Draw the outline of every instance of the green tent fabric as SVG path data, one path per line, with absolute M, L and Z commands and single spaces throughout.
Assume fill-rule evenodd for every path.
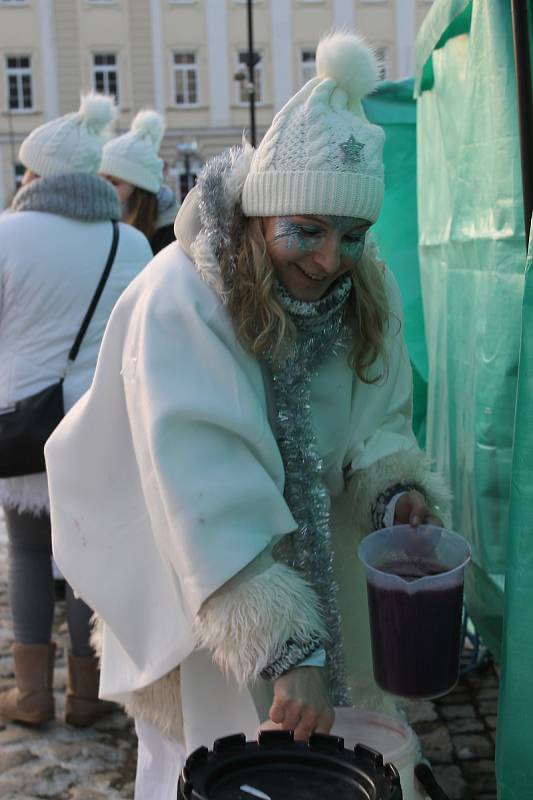
M 530 241 L 522 309 L 522 331 L 519 370 L 510 503 L 510 520 L 507 551 L 508 565 L 506 576 L 504 638 L 498 726 L 497 757 L 498 800 L 521 800 L 533 796 L 533 764 L 530 726 L 533 710 L 533 626 L 530 621 L 533 604 L 533 376 L 533 236 Z
M 436 0 L 417 39 L 417 69 L 418 193 L 421 277 L 429 363 L 427 437 L 427 454 L 451 480 L 454 497 L 454 527 L 471 541 L 473 560 L 466 573 L 466 594 L 469 610 L 484 639 L 497 658 L 500 654 L 504 580 L 507 556 L 509 494 L 523 286 L 524 234 L 510 6 L 507 0 Z
M 420 445 L 424 447 L 425 437 L 427 390 L 427 359 L 418 260 L 418 234 L 416 188 L 416 105 L 413 94 L 414 80 L 410 79 L 397 82 L 383 82 L 372 96 L 365 100 L 365 112 L 369 120 L 384 128 L 386 135 L 384 152 L 385 174 L 385 198 L 382 212 L 372 231 L 381 255 L 398 280 L 403 300 L 405 317 L 404 331 L 413 369 L 414 385 L 413 424 Z

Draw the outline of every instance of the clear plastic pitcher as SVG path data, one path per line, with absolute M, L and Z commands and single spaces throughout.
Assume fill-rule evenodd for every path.
M 400 525 L 378 531 L 366 537 L 358 548 L 358 554 L 366 569 L 374 677 L 379 687 L 392 694 L 409 698 L 434 698 L 449 692 L 457 682 L 460 656 L 464 569 L 470 558 L 470 546 L 458 533 L 434 526 L 417 526 Z

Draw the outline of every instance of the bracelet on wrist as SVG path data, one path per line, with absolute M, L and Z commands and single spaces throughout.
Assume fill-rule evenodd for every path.
M 261 671 L 260 676 L 267 680 L 275 680 L 305 659 L 308 656 L 322 646 L 321 640 L 318 636 L 314 636 L 304 641 L 300 640 L 290 639 L 286 642 L 276 660 L 269 664 Z
M 421 491 L 418 487 L 412 484 L 398 482 L 390 486 L 377 496 L 376 500 L 371 505 L 371 513 L 374 529 L 378 530 L 384 527 L 384 518 L 388 504 L 396 495 L 414 490 Z

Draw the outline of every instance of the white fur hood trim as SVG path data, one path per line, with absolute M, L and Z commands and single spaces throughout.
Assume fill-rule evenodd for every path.
M 191 255 L 196 267 L 207 284 L 217 292 L 221 298 L 225 298 L 225 289 L 220 273 L 218 257 L 223 248 L 227 248 L 231 241 L 230 236 L 231 225 L 237 208 L 240 205 L 244 183 L 249 171 L 254 149 L 244 141 L 242 147 L 233 147 L 208 161 L 200 174 L 197 186 L 189 194 L 185 200 L 176 219 L 174 229 L 176 237 L 187 253 Z

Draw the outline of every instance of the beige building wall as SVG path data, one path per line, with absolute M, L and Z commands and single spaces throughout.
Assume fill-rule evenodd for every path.
M 80 93 L 95 86 L 94 56 L 116 59 L 104 69 L 116 69 L 119 111 L 116 132 L 126 131 L 134 114 L 141 108 L 153 107 L 165 114 L 167 129 L 161 152 L 168 165 L 168 179 L 176 188 L 186 169 L 195 175 L 205 159 L 240 140 L 250 121 L 249 105 L 235 76 L 239 69 L 237 52 L 247 50 L 247 21 L 245 0 L 0 0 L 0 209 L 9 202 L 14 186 L 13 170 L 20 141 L 36 126 L 55 116 L 78 109 Z M 298 89 L 313 66 L 309 59 L 321 34 L 335 27 L 355 27 L 375 46 L 384 59 L 385 77 L 394 79 L 412 74 L 412 54 L 415 35 L 432 2 L 425 0 L 254 0 L 254 49 L 260 56 L 260 96 L 255 107 L 258 139 L 283 103 Z M 30 57 L 33 103 L 31 109 L 8 109 L 6 57 Z M 185 82 L 191 102 L 184 96 L 181 76 L 187 75 Z
M 81 54 L 81 32 L 79 22 L 79 0 L 55 0 L 54 7 L 54 15 L 58 72 L 59 108 L 59 113 L 64 114 L 74 110 L 79 103 L 80 94 L 86 86 L 80 60 Z

